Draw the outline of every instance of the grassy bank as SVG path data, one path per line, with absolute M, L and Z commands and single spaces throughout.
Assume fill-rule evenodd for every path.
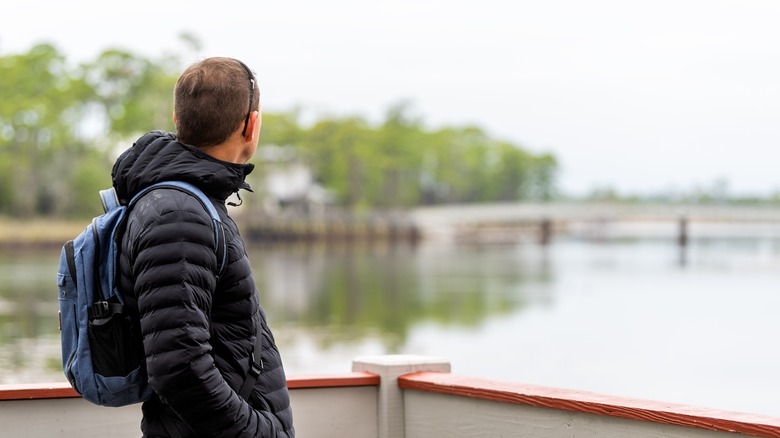
M 0 246 L 7 246 L 22 247 L 55 246 L 60 245 L 79 234 L 85 228 L 89 221 L 84 219 L 78 220 L 55 220 L 38 218 L 27 220 L 13 219 L 0 217 Z
M 252 240 L 287 242 L 308 241 L 341 241 L 345 242 L 368 241 L 417 241 L 420 237 L 417 229 L 402 216 L 388 216 L 354 217 L 347 215 L 342 216 L 336 215 L 318 219 L 285 217 L 281 218 L 260 217 L 256 215 L 252 221 L 242 217 L 236 219 L 245 239 Z M 66 220 L 39 218 L 24 220 L 0 217 L 0 248 L 21 248 L 58 247 L 77 236 L 89 223 L 90 219 Z

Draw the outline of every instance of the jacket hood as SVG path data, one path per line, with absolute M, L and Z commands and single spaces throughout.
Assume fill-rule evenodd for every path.
M 195 147 L 179 142 L 174 134 L 158 131 L 152 131 L 139 138 L 132 147 L 121 154 L 113 166 L 112 175 L 113 185 L 121 202 L 125 203 L 145 187 L 163 181 L 181 181 L 193 184 L 209 196 L 224 202 L 229 196 L 241 189 L 252 190 L 245 180 L 246 176 L 254 169 L 254 164 L 238 164 L 226 162 L 215 158 Z

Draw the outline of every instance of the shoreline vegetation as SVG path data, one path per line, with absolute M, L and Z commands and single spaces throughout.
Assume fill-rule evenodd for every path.
M 417 228 L 402 218 L 390 217 L 379 220 L 375 218 L 357 218 L 349 216 L 314 220 L 302 218 L 272 218 L 266 217 L 258 222 L 239 215 L 236 219 L 246 240 L 269 242 L 332 242 L 405 241 L 412 243 L 417 242 L 420 238 Z M 0 250 L 21 249 L 59 248 L 67 241 L 73 239 L 89 225 L 90 219 L 60 219 L 38 218 L 27 220 L 5 217 L 0 217 Z
M 510 140 L 499 138 L 472 124 L 429 126 L 414 108 L 413 101 L 402 100 L 386 107 L 384 118 L 374 121 L 358 114 L 310 114 L 303 107 L 264 113 L 261 140 L 253 160 L 256 169 L 247 179 L 262 204 L 288 206 L 306 202 L 349 211 L 388 210 L 447 203 L 547 201 L 554 198 L 558 168 L 556 156 L 544 151 L 534 152 Z M 112 186 L 110 172 L 117 154 L 151 129 L 173 132 L 171 91 L 185 63 L 173 55 L 154 60 L 117 49 L 104 50 L 96 58 L 73 66 L 55 46 L 40 43 L 25 53 L 0 56 L 0 87 L 4 92 L 0 107 L 0 214 L 23 218 L 49 217 L 64 218 L 91 216 L 99 207 L 95 190 Z
M 68 240 L 72 239 L 84 230 L 89 223 L 89 219 L 57 220 L 38 218 L 27 220 L 4 217 L 0 217 L 0 248 L 52 248 L 61 246 Z

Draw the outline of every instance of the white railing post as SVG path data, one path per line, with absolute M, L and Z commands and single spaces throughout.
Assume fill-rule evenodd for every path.
M 381 356 L 374 356 L 358 357 L 353 360 L 352 371 L 357 372 L 369 372 L 380 376 L 380 383 L 377 406 L 378 438 L 405 438 L 405 423 L 403 397 L 402 390 L 398 387 L 397 378 L 402 375 L 417 372 L 442 372 L 449 373 L 451 369 L 449 361 L 440 358 L 414 355 L 385 355 Z

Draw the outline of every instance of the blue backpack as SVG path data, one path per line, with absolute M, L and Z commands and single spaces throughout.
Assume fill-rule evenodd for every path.
M 138 193 L 126 206 L 120 204 L 113 189 L 102 190 L 100 195 L 105 213 L 94 218 L 81 234 L 63 246 L 58 270 L 59 310 L 63 367 L 65 375 L 73 388 L 85 399 L 97 405 L 110 406 L 122 406 L 147 400 L 153 392 L 148 384 L 138 316 L 126 311 L 124 298 L 115 285 L 115 279 L 122 224 L 128 212 L 137 200 L 153 189 L 162 188 L 178 189 L 195 196 L 209 213 L 214 224 L 217 257 L 220 273 L 225 269 L 227 248 L 224 228 L 217 212 L 210 200 L 197 188 L 187 183 L 175 181 L 155 184 Z

